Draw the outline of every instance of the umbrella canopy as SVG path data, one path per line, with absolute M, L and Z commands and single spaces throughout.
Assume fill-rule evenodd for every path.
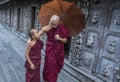
M 85 16 L 75 4 L 73 3 L 61 0 L 54 0 L 52 1 L 47 3 L 41 6 L 41 9 L 38 16 L 39 16 L 39 20 L 40 20 L 42 27 L 48 25 L 49 23 L 50 17 L 55 14 L 59 16 L 60 16 L 61 20 L 61 23 L 65 25 L 67 28 L 71 36 L 78 35 L 76 34 L 80 33 L 80 31 L 84 29 L 85 25 Z

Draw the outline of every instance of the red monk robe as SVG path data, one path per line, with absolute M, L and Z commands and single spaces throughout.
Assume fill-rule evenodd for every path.
M 37 41 L 33 46 L 30 51 L 29 56 L 32 62 L 35 66 L 35 70 L 33 70 L 31 69 L 29 64 L 27 60 L 25 64 L 26 70 L 26 82 L 40 82 L 40 68 L 41 54 L 41 50 L 43 47 L 43 42 L 39 40 L 37 40 Z
M 47 32 L 47 38 L 46 53 L 44 66 L 43 73 L 43 79 L 48 82 L 57 82 L 57 80 L 58 74 L 63 67 L 64 61 L 64 44 L 62 42 L 55 40 L 55 34 L 59 34 L 60 36 L 60 37 L 64 38 L 68 38 L 69 36 L 69 34 L 66 28 L 62 25 L 58 25 L 58 27 L 50 30 L 50 31 Z

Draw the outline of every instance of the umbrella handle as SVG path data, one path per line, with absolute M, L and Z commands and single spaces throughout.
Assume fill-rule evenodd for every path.
M 66 18 L 65 17 L 65 14 L 61 14 L 60 17 L 62 19 Z

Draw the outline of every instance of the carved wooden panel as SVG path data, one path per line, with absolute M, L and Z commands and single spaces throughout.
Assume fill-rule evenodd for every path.
M 107 78 L 111 80 L 112 80 L 114 76 L 116 63 L 106 58 L 102 58 L 101 61 L 101 65 L 99 73 L 104 77 L 101 78 Z
M 92 4 L 92 6 L 89 12 L 89 15 L 86 23 L 86 27 L 85 31 L 82 35 L 82 39 L 80 38 L 74 38 L 72 39 L 71 48 L 69 59 L 71 58 L 70 63 L 82 70 L 84 70 L 90 73 L 95 76 L 100 78 L 107 82 L 120 82 L 120 2 L 119 0 L 113 1 L 115 0 L 94 0 Z M 77 44 L 77 40 L 79 42 L 80 39 L 81 43 L 79 44 Z M 98 3 L 94 3 L 94 1 L 99 1 Z M 79 54 L 78 52 L 79 50 Z
M 120 32 L 120 8 L 116 9 L 114 9 L 111 17 L 110 30 L 111 31 Z M 114 27 L 114 28 L 113 29 L 113 27 Z

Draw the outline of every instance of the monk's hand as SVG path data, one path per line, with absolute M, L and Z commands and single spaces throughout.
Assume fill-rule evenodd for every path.
M 31 64 L 30 67 L 32 70 L 35 70 L 35 65 L 33 64 Z
M 42 60 L 41 62 L 40 60 L 40 64 L 43 64 Z
M 60 40 L 61 37 L 57 34 L 56 33 L 55 38 L 56 40 Z

